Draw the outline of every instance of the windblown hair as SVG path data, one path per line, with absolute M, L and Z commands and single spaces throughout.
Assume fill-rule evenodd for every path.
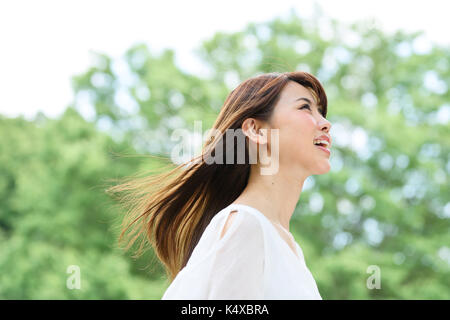
M 163 264 L 168 278 L 172 282 L 176 275 L 187 263 L 201 236 L 215 214 L 230 204 L 242 193 L 248 182 L 251 165 L 248 161 L 248 137 L 244 136 L 245 142 L 245 164 L 236 162 L 229 164 L 225 162 L 208 164 L 204 161 L 211 155 L 215 155 L 215 147 L 219 141 L 226 144 L 225 135 L 227 129 L 240 129 L 245 119 L 253 118 L 268 122 L 283 89 L 289 81 L 295 81 L 310 90 L 317 102 L 322 108 L 323 116 L 326 117 L 327 109 L 327 99 L 324 89 L 316 77 L 306 72 L 299 71 L 280 73 L 275 72 L 263 74 L 247 79 L 236 87 L 227 97 L 213 126 L 219 134 L 205 142 L 200 155 L 166 172 L 139 178 L 134 177 L 118 185 L 110 187 L 106 192 L 126 194 L 120 197 L 121 201 L 130 207 L 122 222 L 119 244 L 125 241 L 127 251 L 138 238 L 142 239 L 140 247 L 136 251 L 136 256 L 140 255 L 145 245 L 149 243 Z

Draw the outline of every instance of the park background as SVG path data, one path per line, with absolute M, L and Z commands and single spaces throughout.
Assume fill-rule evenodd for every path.
M 105 190 L 114 180 L 161 167 L 164 162 L 148 155 L 168 158 L 175 143 L 170 135 L 177 127 L 194 131 L 194 121 L 201 119 L 204 131 L 211 127 L 228 93 L 240 82 L 259 73 L 304 70 L 316 75 L 323 84 L 328 96 L 328 118 L 333 125 L 330 131 L 333 141 L 329 174 L 308 177 L 291 222 L 291 231 L 304 252 L 306 262 L 316 281 L 323 299 L 450 299 L 450 195 L 448 179 L 450 172 L 450 56 L 446 2 L 345 1 L 278 1 L 273 5 L 252 1 L 217 1 L 167 2 L 163 7 L 150 1 L 104 2 L 19 1 L 0 5 L 0 202 L 0 299 L 160 299 L 168 284 L 162 267 L 151 249 L 136 260 L 117 246 L 118 226 L 123 213 Z M 80 266 L 81 289 L 68 289 L 66 284 L 70 265 Z M 371 264 L 381 269 L 381 288 L 369 290 L 366 285 Z M 202 40 L 192 44 L 194 34 L 202 35 Z M 158 23 L 150 27 L 146 21 L 153 19 Z M 234 27 L 227 30 L 219 23 L 226 23 Z

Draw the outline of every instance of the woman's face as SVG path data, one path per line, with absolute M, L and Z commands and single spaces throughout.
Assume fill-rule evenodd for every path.
M 283 90 L 269 122 L 271 128 L 279 128 L 279 165 L 280 169 L 288 168 L 288 170 L 295 170 L 307 176 L 327 173 L 330 169 L 330 162 L 329 164 L 330 153 L 313 144 L 315 139 L 323 135 L 327 136 L 330 140 L 329 149 L 331 145 L 331 138 L 329 134 L 331 123 L 323 117 L 312 93 L 305 87 L 293 81 L 289 81 Z M 270 151 L 274 147 L 270 145 L 275 141 L 270 141 L 270 129 L 268 135 L 268 147 Z

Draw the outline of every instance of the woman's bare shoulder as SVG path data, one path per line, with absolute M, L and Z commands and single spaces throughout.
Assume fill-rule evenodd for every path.
M 220 238 L 221 240 L 231 225 L 235 217 L 237 212 L 239 212 L 235 209 L 229 213 L 223 229 L 220 236 Z

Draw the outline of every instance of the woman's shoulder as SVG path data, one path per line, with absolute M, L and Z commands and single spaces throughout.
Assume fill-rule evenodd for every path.
M 241 233 L 246 232 L 263 233 L 263 229 L 264 225 L 261 220 L 258 214 L 250 207 L 244 205 L 238 204 L 231 204 L 220 212 L 221 216 L 221 222 L 219 225 L 220 230 L 220 234 L 219 239 L 223 239 L 230 230 L 230 233 L 235 232 Z
M 242 204 L 236 203 L 232 203 L 223 209 L 218 213 L 218 215 L 220 214 L 224 215 L 228 217 L 231 216 L 235 216 L 240 213 L 242 217 L 247 217 L 247 219 L 252 219 L 255 221 L 264 218 L 264 215 L 261 213 L 256 209 L 250 206 Z
M 187 264 L 189 268 L 206 261 L 210 260 L 211 255 L 222 254 L 225 252 L 237 250 L 243 252 L 257 249 L 258 254 L 264 254 L 264 243 L 265 233 L 261 221 L 247 209 L 242 207 L 237 207 L 229 205 L 218 212 L 208 226 L 194 249 L 192 254 Z
M 220 250 L 226 247 L 243 247 L 247 244 L 250 246 L 249 242 L 253 242 L 253 246 L 259 243 L 257 247 L 264 247 L 264 243 L 265 233 L 264 226 L 260 219 L 250 210 L 243 206 L 231 204 L 218 212 L 211 222 L 207 232 L 204 235 L 205 239 L 204 240 L 211 244 L 211 249 Z

